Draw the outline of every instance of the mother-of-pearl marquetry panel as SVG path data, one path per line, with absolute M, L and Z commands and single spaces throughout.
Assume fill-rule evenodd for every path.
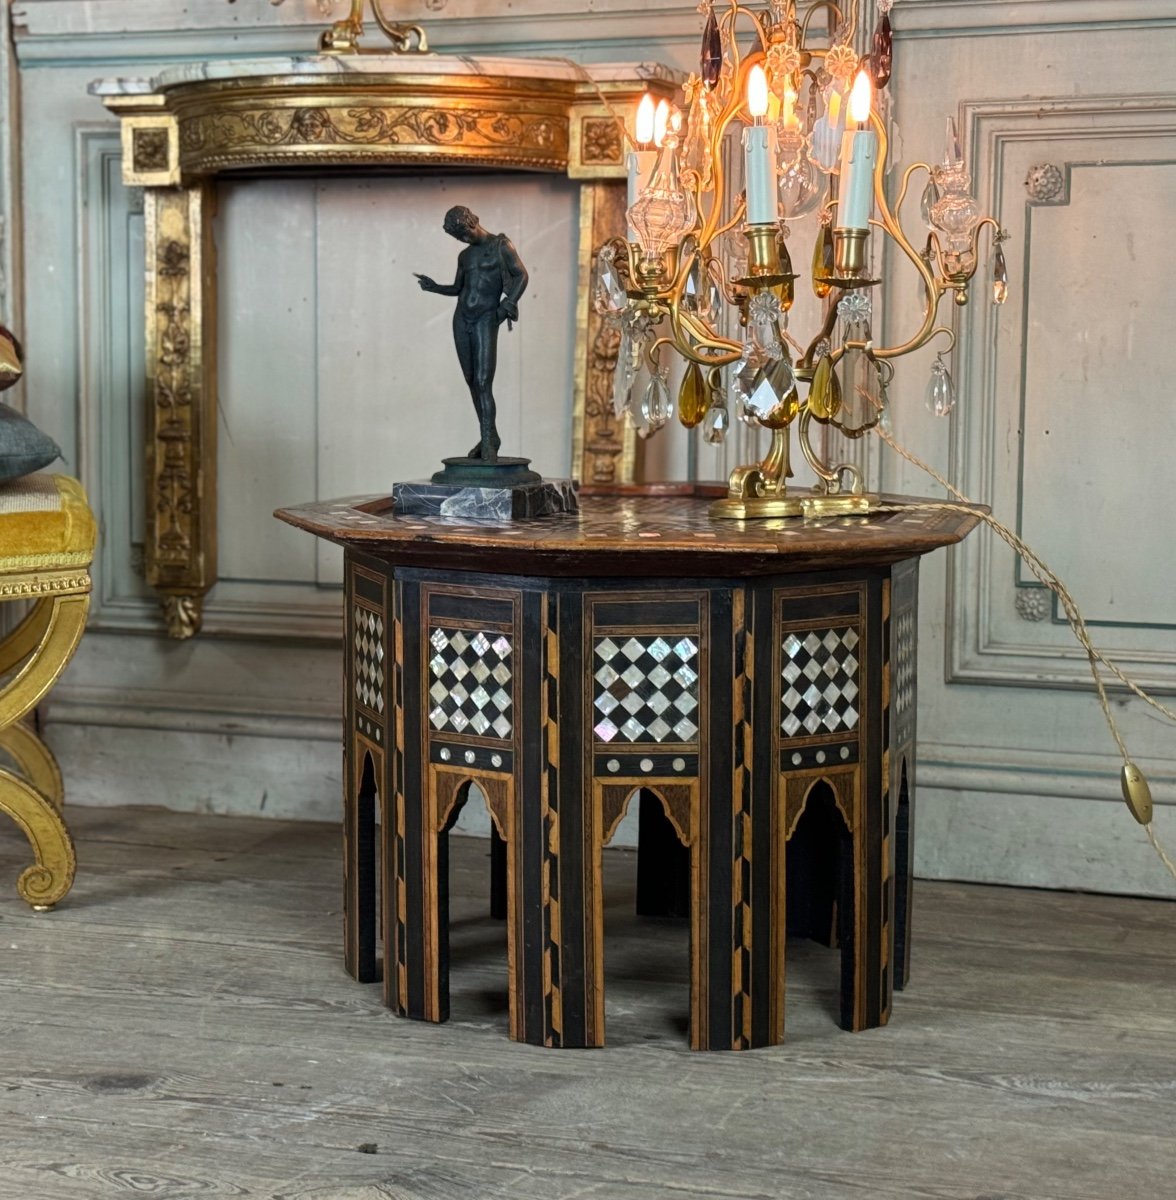
M 593 667 L 594 734 L 597 741 L 608 743 L 693 743 L 698 739 L 699 647 L 691 637 L 634 636 L 597 637 L 594 644 Z
M 1176 686 L 1176 623 L 1168 598 L 1176 587 L 1176 569 L 1165 524 L 1153 512 L 1164 492 L 1176 414 L 1163 398 L 1171 318 L 1169 269 L 1154 240 L 1166 230 L 1176 197 L 1176 105 L 1176 96 L 1092 97 L 964 106 L 982 206 L 998 213 L 1009 234 L 1014 285 L 1005 308 L 993 310 L 981 288 L 966 318 L 968 336 L 956 366 L 962 401 L 953 429 L 963 490 L 992 504 L 1059 571 L 1097 631 L 1097 640 L 1133 671 L 1159 685 Z M 953 557 L 949 581 L 952 612 L 948 679 L 1059 685 L 1087 684 L 1088 667 L 1063 618 L 1027 568 L 1004 544 L 986 534 L 972 539 Z M 1065 183 L 1054 195 L 1030 194 L 1025 181 L 1044 163 L 1057 166 Z
M 502 633 L 432 627 L 429 639 L 432 655 L 429 665 L 428 711 L 430 725 L 439 732 L 452 732 L 509 740 L 512 735 L 513 678 L 512 641 Z

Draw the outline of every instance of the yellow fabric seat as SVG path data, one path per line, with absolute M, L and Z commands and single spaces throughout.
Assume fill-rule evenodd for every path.
M 57 682 L 74 652 L 84 631 L 91 590 L 89 570 L 96 540 L 97 526 L 80 483 L 68 476 L 39 474 L 0 483 L 0 602 L 32 601 L 32 608 L 0 644 L 0 812 L 7 813 L 26 834 L 37 861 L 23 872 L 17 884 L 20 895 L 36 909 L 51 909 L 71 888 L 77 864 L 72 841 L 61 812 L 64 796 L 60 770 L 52 754 L 24 719 Z
M 87 568 L 92 558 L 96 537 L 96 524 L 80 482 L 67 476 L 36 474 L 0 484 L 0 573 L 46 569 L 60 569 L 79 565 Z

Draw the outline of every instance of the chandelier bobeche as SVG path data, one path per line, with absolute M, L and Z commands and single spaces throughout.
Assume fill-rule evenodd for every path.
M 941 337 L 944 348 L 933 361 L 927 405 L 942 416 L 954 405 L 953 385 L 942 355 L 955 343 L 951 328 L 937 323 L 939 303 L 947 291 L 965 305 L 984 227 L 991 229 L 993 301 L 1003 303 L 1008 283 L 998 223 L 979 212 L 952 119 L 940 164 L 913 163 L 902 174 L 892 206 L 886 194 L 889 142 L 882 110 L 891 70 L 890 0 L 876 0 L 877 18 L 868 54 L 858 54 L 858 0 L 844 12 L 828 1 L 799 10 L 796 0 L 774 0 L 762 15 L 732 0 L 718 11 L 707 1 L 698 72 L 685 83 L 685 113 L 643 99 L 635 124 L 636 147 L 629 155 L 628 241 L 617 238 L 600 248 L 593 291 L 596 308 L 621 327 L 613 405 L 647 437 L 673 417 L 669 349 L 686 361 L 676 405 L 680 421 L 717 444 L 728 434 L 731 407 L 749 424 L 770 430 L 772 443 L 764 461 L 735 469 L 714 514 L 736 518 L 861 513 L 877 506 L 855 464 L 825 462 L 812 443 L 814 421 L 857 439 L 884 418 L 892 360 Z M 873 230 L 893 240 L 921 277 L 924 295 L 922 320 L 910 340 L 890 347 L 874 344 L 871 329 Z M 820 212 L 810 280 L 824 316 L 808 342 L 797 341 L 787 326 L 797 278 L 787 246 L 790 222 Z M 917 172 L 928 175 L 921 208 L 928 235 L 921 252 L 905 236 L 898 216 Z M 818 484 L 802 494 L 788 489 L 791 425 Z M 743 191 L 730 183 L 742 157 Z M 742 129 L 742 155 L 729 134 Z M 825 17 L 821 38 L 810 28 Z

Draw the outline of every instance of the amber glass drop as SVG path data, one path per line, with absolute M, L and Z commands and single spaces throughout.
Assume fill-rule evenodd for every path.
M 834 242 L 832 229 L 830 225 L 821 226 L 815 245 L 812 268 L 812 283 L 813 289 L 818 298 L 825 298 L 831 291 L 834 266 Z
M 871 71 L 876 88 L 883 89 L 891 78 L 893 53 L 892 32 L 889 15 L 884 12 L 875 28 L 872 41 L 872 52 L 870 58 Z
M 812 381 L 808 398 L 808 410 L 817 418 L 823 421 L 828 421 L 836 416 L 841 406 L 841 395 L 840 384 L 833 366 L 831 358 L 823 354 L 817 363 Z
M 722 38 L 712 6 L 708 11 L 702 38 L 700 57 L 700 77 L 706 86 L 712 89 L 718 84 L 722 68 Z
M 784 312 L 788 312 L 793 305 L 795 297 L 795 279 L 786 279 L 775 289 Z M 778 243 L 781 275 L 794 275 L 794 270 L 786 242 L 781 239 Z
M 687 428 L 694 428 L 702 421 L 709 406 L 711 389 L 707 386 L 699 364 L 692 362 L 688 366 L 681 383 L 678 400 L 679 417 L 681 424 Z

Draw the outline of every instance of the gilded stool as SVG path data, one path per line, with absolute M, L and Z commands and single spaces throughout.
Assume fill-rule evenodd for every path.
M 96 525 L 80 483 L 64 475 L 34 474 L 0 484 L 0 601 L 30 601 L 33 607 L 0 643 L 0 810 L 12 818 L 28 838 L 37 861 L 20 875 L 17 892 L 36 910 L 48 910 L 66 895 L 73 883 L 77 863 L 71 837 L 61 812 L 64 797 L 61 774 L 53 755 L 24 718 L 41 702 L 66 668 L 84 631 L 91 592 L 90 566 L 96 539 Z

